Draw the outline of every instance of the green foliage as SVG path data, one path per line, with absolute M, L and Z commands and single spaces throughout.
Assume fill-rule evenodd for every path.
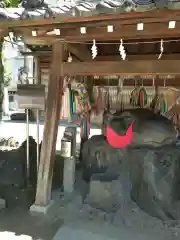
M 17 0 L 4 0 L 5 5 L 7 8 L 11 8 L 9 7 L 13 8 L 17 8 L 19 3 L 19 1 Z
M 4 87 L 8 86 L 8 85 L 11 80 L 10 74 L 6 68 L 6 66 L 3 66 L 3 48 L 4 38 L 0 38 L 0 120 L 2 116 L 2 106 L 3 100 L 4 94 L 3 96 L 4 88 Z M 17 8 L 19 3 L 19 1 L 17 0 L 4 0 L 5 6 L 8 8 Z
M 4 64 L 4 87 L 8 87 L 12 79 L 11 74 L 11 73 L 8 68 L 7 64 Z

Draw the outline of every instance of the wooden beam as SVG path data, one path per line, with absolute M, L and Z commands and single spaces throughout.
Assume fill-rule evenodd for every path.
M 142 13 L 141 14 L 141 15 L 137 17 L 131 16 L 132 12 L 130 13 L 126 13 L 126 15 L 122 18 L 112 18 L 108 20 L 106 20 L 106 18 L 100 20 L 96 20 L 80 22 L 70 23 L 72 22 L 65 22 L 63 23 L 61 22 L 57 24 L 52 23 L 51 25 L 44 25 L 42 31 L 42 26 L 29 26 L 29 29 L 32 30 L 36 29 L 38 33 L 39 31 L 43 33 L 43 31 L 50 32 L 54 31 L 54 29 L 70 29 L 75 28 L 79 29 L 83 26 L 82 25 L 87 28 L 92 27 L 101 27 L 111 25 L 115 25 L 113 26 L 120 25 L 129 25 L 141 23 L 143 22 L 144 24 L 151 23 L 167 23 L 173 19 L 174 21 L 179 22 L 180 20 L 180 15 L 175 15 L 167 14 L 167 16 L 161 16 L 163 17 L 157 16 L 147 16 Z M 27 29 L 26 27 L 22 27 L 20 28 L 22 31 L 26 31 Z M 87 17 L 83 19 L 87 20 Z M 106 17 L 105 15 L 102 16 Z M 16 27 L 15 30 L 17 29 Z
M 87 45 L 77 44 L 68 44 L 67 47 L 68 51 L 77 57 L 79 60 L 84 61 L 91 61 L 92 59 L 91 53 L 89 51 L 86 46 Z
M 53 46 L 52 60 L 50 77 L 48 89 L 47 104 L 45 117 L 44 132 L 43 136 L 41 152 L 40 157 L 40 161 L 38 174 L 37 189 L 36 196 L 35 205 L 46 206 L 49 202 L 51 198 L 52 175 L 53 175 L 54 162 L 56 147 L 56 142 L 58 129 L 60 110 L 60 105 L 62 97 L 63 81 L 63 65 L 64 43 L 56 42 Z
M 67 47 L 68 51 L 79 59 L 79 60 L 84 61 L 90 61 L 92 59 L 91 54 L 88 50 L 86 46 L 81 44 L 68 44 Z M 31 45 L 52 45 L 55 41 L 55 39 L 51 39 L 53 40 L 49 39 L 51 38 L 47 39 L 42 37 L 35 39 L 37 38 L 31 37 L 26 37 L 25 39 L 25 43 Z M 51 51 L 45 51 L 47 52 L 41 51 L 42 55 L 50 55 L 51 53 Z M 36 54 L 32 52 L 28 54 L 32 56 L 36 56 L 41 54 L 37 53 Z M 27 55 L 27 52 L 26 54 L 23 55 Z
M 86 76 L 91 75 L 131 75 L 133 76 L 138 75 L 142 75 L 142 74 L 146 75 L 150 74 L 151 75 L 159 75 L 163 74 L 168 75 L 168 74 L 175 75 L 180 74 L 179 61 L 180 60 L 149 60 L 145 61 L 133 61 L 107 62 L 109 61 L 100 62 L 96 61 L 90 62 L 65 63 L 63 64 L 64 74 L 70 76 L 82 75 Z
M 9 32 L 6 28 L 6 30 L 0 29 L 0 38 L 3 38 L 9 36 Z
M 29 56 L 40 57 L 40 56 L 45 57 L 53 55 L 52 54 L 52 52 L 50 51 L 33 51 L 31 52 L 21 52 L 20 51 L 21 55 L 25 56 Z
M 134 55 L 128 54 L 127 56 L 127 60 L 157 60 L 159 54 L 132 54 Z M 30 52 L 21 52 L 21 55 L 26 56 L 43 57 L 49 57 L 49 62 L 51 61 L 50 57 L 52 54 L 52 52 L 50 51 L 34 51 Z M 120 55 L 116 55 L 100 56 L 99 55 L 96 57 L 96 61 L 121 61 L 122 59 Z M 161 60 L 180 60 L 180 53 L 176 53 L 172 54 L 163 54 L 161 58 Z M 81 60 L 80 58 L 80 54 L 79 57 L 80 61 Z M 83 59 L 83 54 L 81 58 Z M 87 61 L 89 60 L 85 60 L 83 61 Z M 91 56 L 90 54 L 89 59 Z M 72 54 L 74 53 L 72 52 L 71 52 Z M 84 57 L 85 59 L 85 56 Z
M 40 59 L 40 65 L 47 65 L 47 66 L 51 64 L 52 51 L 34 51 L 32 52 L 22 52 L 20 53 L 24 56 L 33 56 Z M 64 57 L 63 61 L 66 62 L 67 62 L 68 57 L 68 53 L 66 53 L 68 52 L 64 53 Z M 73 55 L 72 57 L 72 61 L 75 62 L 79 61 L 77 57 Z
M 55 35 L 47 36 L 52 39 L 53 39 L 53 37 L 58 39 L 59 38 L 64 39 L 67 41 L 77 41 L 81 42 L 88 41 L 92 41 L 92 39 L 96 39 L 96 41 L 102 41 L 104 42 L 110 40 L 118 41 L 120 37 L 124 40 L 155 39 L 160 38 L 179 37 L 180 33 L 180 22 L 176 22 L 176 28 L 172 29 L 168 29 L 168 22 L 164 23 L 150 23 L 144 24 L 144 28 L 142 31 L 138 31 L 137 28 L 137 24 L 126 25 L 120 24 L 114 26 L 114 31 L 112 32 L 107 32 L 107 25 L 105 25 L 101 27 L 91 27 L 87 28 L 87 33 L 85 34 L 80 34 L 80 30 L 77 28 L 71 29 L 65 30 L 67 29 L 62 29 L 61 31 L 61 35 L 59 36 L 54 36 Z
M 32 20 L 18 20 L 14 21 L 6 20 L 0 22 L 0 29 L 5 29 L 9 28 L 12 30 L 13 28 L 32 27 L 38 28 L 39 27 L 44 27 L 48 26 L 52 28 L 54 24 L 55 29 L 57 25 L 73 24 L 77 24 L 78 23 L 84 26 L 86 26 L 83 24 L 89 24 L 93 25 L 94 23 L 99 22 L 106 21 L 108 25 L 109 21 L 114 20 L 120 20 L 121 22 L 124 20 L 128 21 L 127 25 L 135 21 L 142 22 L 142 20 L 146 22 L 150 22 L 152 18 L 156 20 L 156 22 L 163 22 L 164 20 L 168 21 L 169 20 L 176 20 L 174 21 L 180 20 L 180 11 L 178 10 L 152 10 L 154 11 L 143 12 L 139 12 L 123 13 L 100 15 L 85 17 L 67 17 L 63 15 L 65 14 L 57 14 L 55 18 L 44 19 Z
M 35 57 L 34 60 L 34 74 L 33 74 L 35 79 L 34 80 L 33 84 L 41 84 L 41 78 L 40 63 L 40 59 L 37 57 Z
M 29 36 L 25 36 L 24 34 L 21 36 L 24 36 L 24 40 L 25 44 L 30 45 L 52 45 L 55 41 L 56 40 L 51 38 L 46 39 L 48 38 L 38 37 L 39 38 L 34 37 L 27 35 Z
M 138 55 L 140 54 L 136 54 L 130 55 L 132 54 L 127 54 L 127 60 L 157 60 L 159 55 L 160 54 L 144 54 Z M 96 57 L 96 61 L 122 61 L 122 59 L 120 55 L 110 55 L 108 56 L 98 56 Z M 161 60 L 180 60 L 180 54 L 178 53 L 174 53 L 176 54 L 162 54 Z
M 149 79 L 145 78 L 142 77 L 142 79 L 140 79 L 138 81 L 132 78 L 133 79 L 124 79 L 123 86 L 124 87 L 134 87 L 137 83 L 137 86 L 141 86 L 142 84 L 142 80 L 143 79 L 143 86 L 148 87 L 152 87 L 153 85 L 153 79 L 151 76 Z M 154 80 L 154 84 L 158 86 L 164 87 L 164 85 L 165 83 L 166 88 L 168 86 L 179 88 L 180 86 L 180 78 L 179 76 L 176 78 L 167 78 L 164 83 L 165 80 L 162 78 L 155 78 Z M 100 86 L 104 86 L 108 85 L 108 83 L 107 79 L 103 79 L 101 78 L 99 79 L 94 79 L 94 85 Z M 118 86 L 118 79 L 112 79 L 111 82 L 111 86 Z
M 137 24 L 126 25 L 120 24 L 114 26 L 114 32 L 107 32 L 107 25 L 99 27 L 91 27 L 87 28 L 87 34 L 80 34 L 80 29 L 75 27 L 70 29 L 61 29 L 61 34 L 56 36 L 55 32 L 51 34 L 46 34 L 39 36 L 32 37 L 32 32 L 28 29 L 24 32 L 16 32 L 16 35 L 20 35 L 31 38 L 32 42 L 34 37 L 41 45 L 43 41 L 47 44 L 51 44 L 57 39 L 72 42 L 78 41 L 76 42 L 92 41 L 94 38 L 97 41 L 107 41 L 114 40 L 119 41 L 119 37 L 125 40 L 154 39 L 161 38 L 179 37 L 180 33 L 180 21 L 176 22 L 176 26 L 173 30 L 168 28 L 168 22 L 162 23 L 150 23 L 144 24 L 144 29 L 141 31 L 137 30 Z M 36 40 L 33 41 L 36 42 Z

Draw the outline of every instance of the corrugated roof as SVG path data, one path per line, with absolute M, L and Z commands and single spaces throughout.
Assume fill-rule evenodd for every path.
M 139 11 L 139 10 L 143 11 L 155 9 L 159 4 L 162 6 L 168 6 L 168 0 L 90 0 L 84 1 L 80 1 L 66 2 L 66 1 L 59 3 L 58 2 L 54 5 L 49 5 L 49 9 L 45 8 L 37 9 L 30 10 L 22 8 L 0 8 L 0 20 L 29 19 L 40 19 L 49 17 L 50 13 L 54 14 L 54 16 L 59 15 L 63 15 L 69 17 L 80 17 L 78 16 L 84 17 L 96 15 L 100 15 L 108 13 L 115 13 L 127 11 Z M 173 3 L 171 2 L 175 0 L 170 0 L 169 3 Z

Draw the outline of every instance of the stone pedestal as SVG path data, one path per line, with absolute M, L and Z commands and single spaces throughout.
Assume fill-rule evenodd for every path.
M 30 207 L 30 212 L 33 214 L 45 214 L 43 215 L 47 214 L 48 214 L 48 213 L 51 209 L 52 205 L 53 207 L 54 202 L 52 199 L 49 204 L 45 206 L 38 205 L 34 204 Z
M 64 161 L 64 167 L 63 180 L 63 184 L 64 192 L 68 193 L 72 193 L 74 191 L 75 175 L 75 169 L 76 161 L 74 157 L 70 157 L 72 158 L 66 158 Z
M 0 198 L 0 210 L 4 209 L 6 207 L 6 203 L 4 199 Z

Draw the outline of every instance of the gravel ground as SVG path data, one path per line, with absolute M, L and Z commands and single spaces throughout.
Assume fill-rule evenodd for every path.
M 133 209 L 125 209 L 121 210 L 114 215 L 104 213 L 96 209 L 92 209 L 90 206 L 81 204 L 80 196 L 77 194 L 73 196 L 73 200 L 68 203 L 65 199 L 66 205 L 62 201 L 59 206 L 57 214 L 63 218 L 65 225 L 72 229 L 80 231 L 84 231 L 96 234 L 99 236 L 109 237 L 109 239 L 134 240 L 132 239 L 138 240 L 142 239 L 147 240 L 153 239 L 162 240 L 174 240 L 180 238 L 180 223 L 176 222 L 163 222 L 148 215 L 140 210 L 138 207 Z M 60 234 L 62 230 L 58 230 L 58 235 Z M 77 234 L 83 235 L 78 232 Z
M 175 240 L 180 239 L 180 223 L 171 221 L 172 222 L 163 222 L 150 216 L 143 212 L 135 205 L 131 208 L 119 210 L 116 214 L 113 215 L 105 213 L 99 210 L 92 208 L 88 205 L 81 203 L 81 196 L 77 191 L 72 195 L 66 195 L 64 196 L 57 191 L 52 195 L 56 202 L 47 216 L 32 216 L 27 209 L 18 208 L 14 209 L 6 209 L 0 212 L 0 239 L 5 240 L 59 240 L 67 239 L 70 240 L 92 240 L 90 239 L 99 240 L 103 239 L 106 240 L 113 240 L 117 239 L 124 240 L 152 240 L 150 239 L 159 240 Z
M 0 239 L 5 240 L 16 240 L 20 239 L 25 240 L 62 240 L 66 239 L 71 240 L 88 240 L 92 239 L 94 240 L 98 239 L 111 240 L 115 239 L 126 240 L 173 240 L 180 239 L 180 223 L 176 222 L 162 222 L 159 220 L 151 217 L 143 212 L 135 205 L 131 208 L 127 209 L 122 209 L 113 215 L 102 212 L 87 205 L 82 205 L 79 191 L 77 191 L 71 196 L 66 196 L 64 197 L 60 196 L 60 192 L 56 192 L 54 196 L 56 200 L 51 212 L 46 217 L 32 216 L 29 213 L 27 209 L 18 208 L 14 209 L 7 209 L 0 212 Z M 3 137 L 11 137 L 12 131 L 14 137 L 20 142 L 24 140 L 25 136 L 25 125 L 14 128 L 14 124 L 10 125 L 13 129 L 7 129 L 7 126 L 1 127 L 1 132 Z M 60 147 L 60 140 L 63 134 L 63 128 L 59 133 L 60 135 L 57 146 Z M 32 135 L 36 136 L 35 126 L 33 126 Z M 42 128 L 41 130 L 41 136 L 42 134 Z
M 31 216 L 27 209 L 17 208 L 13 210 L 11 209 L 6 209 L 0 212 L 0 239 L 3 240 L 52 240 L 54 236 L 60 227 L 62 226 L 63 222 L 61 218 L 55 219 L 52 218 L 48 216 L 47 217 L 41 216 Z

